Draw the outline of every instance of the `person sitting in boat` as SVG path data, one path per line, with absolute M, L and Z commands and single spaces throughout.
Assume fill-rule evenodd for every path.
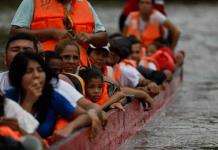
M 67 38 L 71 39 L 75 38 L 82 46 L 80 50 L 81 53 L 80 62 L 82 66 L 86 66 L 90 64 L 87 59 L 86 49 L 89 43 L 98 46 L 104 46 L 107 42 L 107 35 L 106 30 L 94 9 L 91 5 L 87 0 L 50 0 L 46 1 L 38 0 L 23 0 L 20 5 L 12 21 L 11 34 L 22 32 L 28 33 L 37 37 L 41 41 L 44 51 L 54 50 L 56 44 L 59 40 Z
M 167 69 L 171 71 L 172 72 L 174 72 L 176 67 L 182 65 L 184 60 L 185 54 L 186 53 L 182 50 L 177 51 L 179 52 L 173 52 L 172 49 L 169 48 L 164 40 L 161 38 L 156 40 L 147 47 L 146 55 L 155 59 L 157 63 L 157 66 L 159 66 L 159 70 L 162 70 Z
M 44 52 L 44 57 L 45 61 L 54 74 L 58 75 L 58 74 L 62 73 L 63 67 L 62 59 L 61 58 L 58 53 L 57 53 L 53 51 L 46 51 L 48 52 Z
M 121 51 L 120 60 L 120 62 L 119 63 L 115 65 L 114 69 L 115 73 L 115 77 L 117 81 L 119 81 L 122 86 L 127 86 L 132 88 L 141 87 L 147 91 L 145 92 L 149 92 L 150 95 L 154 96 L 158 94 L 159 94 L 159 88 L 156 84 L 156 83 L 149 81 L 151 80 L 146 79 L 140 74 L 136 68 L 136 63 L 135 61 L 128 58 L 130 54 L 131 44 L 131 42 L 127 39 L 129 38 L 122 37 L 119 39 L 115 39 L 111 41 L 112 45 L 116 46 L 111 48 L 118 49 L 118 51 Z
M 137 85 L 136 87 L 132 87 L 124 84 L 122 84 L 122 81 L 116 78 L 117 64 L 126 56 L 125 51 L 119 44 L 119 42 L 115 42 L 114 40 L 110 40 L 110 51 L 111 51 L 107 59 L 105 58 L 102 60 L 106 60 L 107 64 L 113 67 L 112 74 L 114 74 L 115 78 L 115 83 L 117 82 L 119 83 L 118 87 L 119 86 L 122 92 L 124 92 L 127 97 L 133 97 L 130 99 L 135 98 L 141 100 L 142 100 L 143 104 L 145 104 L 147 105 L 145 109 L 149 109 L 152 108 L 153 103 L 153 99 L 148 93 L 149 90 L 150 92 L 150 94 L 155 93 L 156 93 L 155 90 L 157 90 L 152 88 L 156 88 L 156 86 L 152 87 L 153 86 L 152 84 L 146 87 L 145 89 L 150 89 L 148 90 L 142 90 L 137 88 Z M 135 68 L 131 68 L 126 70 L 124 70 L 120 75 L 123 79 L 124 80 L 131 82 L 131 81 L 138 82 L 139 78 L 138 75 L 136 78 L 134 73 L 137 72 L 137 76 L 139 72 L 135 71 Z M 122 74 L 124 73 L 125 75 L 123 76 Z M 110 78 L 110 76 L 107 77 Z M 131 80 L 129 79 L 130 77 L 131 79 Z M 127 76 L 126 74 L 127 72 Z M 128 75 L 129 74 L 131 75 Z M 159 91 L 159 88 L 158 89 Z M 152 107 L 149 107 L 150 106 Z
M 89 115 L 92 119 L 92 123 L 96 123 L 99 125 L 104 125 L 106 119 L 105 114 L 98 105 L 95 104 L 86 99 L 80 94 L 70 85 L 62 80 L 59 80 L 58 85 L 59 86 L 54 86 L 55 91 L 56 91 L 62 95 L 66 100 L 70 102 L 71 105 L 75 105 L 75 103 L 79 105 L 87 111 Z M 9 38 L 5 48 L 4 57 L 5 64 L 10 68 L 10 65 L 16 55 L 21 52 L 26 51 L 30 51 L 36 53 L 38 52 L 38 43 L 39 43 L 34 36 L 24 33 L 19 33 L 14 35 Z M 5 92 L 8 89 L 14 88 L 13 87 L 10 83 L 9 78 L 8 71 L 7 71 L 0 73 L 0 85 L 1 91 Z M 74 92 L 71 91 L 76 91 Z
M 39 122 L 39 126 L 37 130 L 41 137 L 46 138 L 52 135 L 52 138 L 56 138 L 65 137 L 77 129 L 88 125 L 92 122 L 88 114 L 81 108 L 77 104 L 71 105 L 62 95 L 62 94 L 55 91 L 53 86 L 50 82 L 59 83 L 58 78 L 53 75 L 47 65 L 42 58 L 38 55 L 32 52 L 23 52 L 16 55 L 12 63 L 9 70 L 9 76 L 10 82 L 14 88 L 10 89 L 6 91 L 6 96 L 10 98 L 21 105 L 26 111 L 34 115 Z M 59 130 L 57 130 L 53 133 L 54 126 L 59 116 L 60 116 L 71 121 L 67 126 Z M 97 127 L 93 126 L 93 131 L 97 129 Z M 74 94 L 76 97 L 76 93 L 74 89 Z
M 165 16 L 153 8 L 152 0 L 140 0 L 139 3 L 139 11 L 133 12 L 129 15 L 125 23 L 123 34 L 126 36 L 134 35 L 142 42 L 144 46 L 147 46 L 152 43 L 157 39 L 161 37 L 164 37 L 164 31 L 166 28 L 171 35 L 172 41 L 171 43 L 170 41 L 169 47 L 173 50 L 175 50 L 180 34 L 180 32 L 176 26 Z
M 124 6 L 122 13 L 119 18 L 119 26 L 121 33 L 123 30 L 124 24 L 126 19 L 130 13 L 138 10 L 139 0 L 127 0 L 127 1 Z M 165 7 L 164 2 L 164 0 L 152 0 L 152 4 L 153 3 L 155 9 L 159 11 L 163 14 L 166 15 Z
M 161 70 L 160 71 L 158 62 L 154 59 L 143 55 L 144 54 L 141 54 L 146 52 L 142 50 L 142 45 L 140 41 L 134 36 L 131 36 L 127 38 L 131 43 L 131 49 L 129 57 L 129 59 L 134 60 L 136 63 L 137 67 L 136 67 L 139 72 L 146 78 L 152 81 L 153 81 L 159 85 L 160 85 L 165 81 L 170 81 L 172 78 L 172 73 L 169 71 L 165 70 Z
M 121 92 L 117 92 L 112 95 L 109 97 L 107 93 L 104 91 L 107 91 L 107 84 L 105 84 L 104 78 L 102 73 L 96 68 L 94 67 L 89 67 L 91 68 L 82 69 L 79 74 L 83 79 L 85 83 L 85 92 L 86 98 L 90 100 L 95 103 L 96 103 L 102 107 L 102 109 L 113 108 L 115 108 L 125 111 L 124 107 L 122 105 L 122 101 L 125 97 L 123 93 Z

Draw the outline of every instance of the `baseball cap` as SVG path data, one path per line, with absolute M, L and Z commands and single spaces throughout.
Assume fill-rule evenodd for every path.
M 97 49 L 101 50 L 99 49 L 107 51 L 108 53 L 112 52 L 110 50 L 110 45 L 111 44 L 107 43 L 108 44 L 102 47 L 97 47 L 92 44 L 89 44 L 89 46 L 87 50 L 87 51 L 89 54 L 92 50 Z

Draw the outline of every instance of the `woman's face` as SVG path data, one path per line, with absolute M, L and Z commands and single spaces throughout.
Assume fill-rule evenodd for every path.
M 77 47 L 72 45 L 67 45 L 61 54 L 61 56 L 63 63 L 63 70 L 66 72 L 75 73 L 80 62 L 80 57 Z
M 26 71 L 23 76 L 21 81 L 21 85 L 24 91 L 29 91 L 30 89 L 40 91 L 42 92 L 45 82 L 46 78 L 46 75 L 44 71 L 38 62 L 32 60 L 31 59 L 28 63 Z
M 97 102 L 97 99 L 98 101 L 100 97 L 101 97 L 103 89 L 103 81 L 99 78 L 93 78 L 93 80 L 92 78 L 86 86 L 86 95 L 91 101 L 96 102 Z

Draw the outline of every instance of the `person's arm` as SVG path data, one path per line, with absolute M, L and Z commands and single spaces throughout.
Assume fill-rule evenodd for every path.
M 163 26 L 167 28 L 169 31 L 169 32 L 172 36 L 172 45 L 171 43 L 170 48 L 174 51 L 177 45 L 178 40 L 179 40 L 180 35 L 180 31 L 179 30 L 173 23 L 168 20 L 166 20 L 163 22 Z
M 100 106 L 88 100 L 83 97 L 84 98 L 78 99 L 80 100 L 76 103 L 80 106 L 87 111 L 88 115 L 90 116 L 92 120 L 96 120 L 96 122 L 98 122 L 102 124 L 103 127 L 106 124 L 107 120 L 106 114 L 105 113 L 101 108 Z
M 77 41 L 81 44 L 88 43 L 90 43 L 96 46 L 97 47 L 101 47 L 107 45 L 108 41 L 108 38 L 106 30 L 99 17 L 94 9 L 90 3 L 88 3 L 93 15 L 95 24 L 93 33 L 83 33 L 85 32 L 76 33 L 76 37 Z
M 20 32 L 30 34 L 38 38 L 39 39 L 41 40 L 39 41 L 44 41 L 50 39 L 55 39 L 60 40 L 66 38 L 71 38 L 71 36 L 70 34 L 67 30 L 63 29 L 47 28 L 49 29 L 39 29 L 33 30 L 29 28 L 25 27 L 15 26 L 17 25 L 12 25 L 10 33 L 11 34 L 22 33 Z
M 92 129 L 91 136 L 94 137 L 95 137 L 99 125 L 92 121 L 88 114 L 83 111 L 80 107 L 77 107 L 75 111 L 70 118 L 74 118 L 74 120 L 72 121 L 63 128 L 59 129 L 55 131 L 54 132 L 51 139 L 54 143 L 55 142 L 63 138 L 65 138 L 71 134 L 74 131 L 80 128 L 85 127 L 91 124 L 92 124 Z
M 109 98 L 101 107 L 102 109 L 106 109 L 107 108 L 114 103 L 120 102 L 125 96 L 123 92 L 117 92 Z
M 150 95 L 145 92 L 140 90 L 127 87 L 122 87 L 121 89 L 125 94 L 130 95 L 134 95 L 136 99 L 142 100 L 143 102 L 148 103 L 150 104 L 151 108 L 153 107 L 153 103 L 154 99 L 153 98 L 149 96 Z

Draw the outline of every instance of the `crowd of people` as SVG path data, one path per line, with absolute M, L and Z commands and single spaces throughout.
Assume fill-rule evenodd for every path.
M 48 1 L 34 0 L 23 0 L 20 5 L 13 19 L 11 28 L 10 37 L 6 43 L 4 55 L 4 61 L 9 71 L 0 73 L 0 137 L 16 141 L 21 149 L 25 149 L 25 144 L 19 141 L 30 134 L 36 142 L 41 143 L 41 149 L 48 147 L 52 144 L 68 136 L 74 131 L 87 126 L 91 126 L 91 138 L 94 138 L 98 133 L 98 129 L 106 125 L 106 112 L 111 109 L 117 109 L 125 112 L 125 104 L 132 100 L 140 100 L 146 112 L 153 108 L 154 101 L 154 97 L 160 93 L 166 83 L 171 81 L 178 66 L 182 65 L 184 58 L 184 51 L 176 51 L 176 47 L 180 34 L 179 30 L 167 17 L 163 6 L 164 2 L 152 0 L 142 0 L 134 1 L 128 0 L 124 12 L 121 16 L 122 23 L 121 32 L 108 35 L 104 26 L 90 3 L 86 0 L 52 0 Z M 8 145 L 0 143 L 0 149 Z

